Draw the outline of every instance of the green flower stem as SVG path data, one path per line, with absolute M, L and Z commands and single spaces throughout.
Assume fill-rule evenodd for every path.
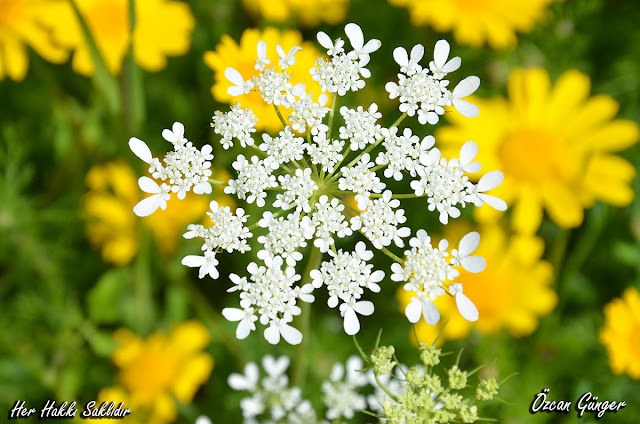
M 273 214 L 273 218 L 277 218 L 289 210 L 290 209 L 284 210 L 282 210 L 282 209 Z M 248 227 L 248 230 L 251 231 L 255 229 L 259 226 L 259 221 L 258 221 Z
M 300 326 L 299 330 L 303 333 L 303 339 L 301 343 L 296 346 L 294 356 L 295 360 L 293 370 L 292 385 L 303 388 L 306 379 L 309 345 L 311 336 L 310 327 L 311 303 L 303 302 L 301 306 Z M 311 282 L 310 272 L 319 267 L 322 260 L 323 255 L 317 247 L 312 246 L 307 263 L 302 275 L 303 281 Z
M 374 377 L 377 384 L 389 397 L 397 403 L 399 403 L 399 401 L 395 394 L 394 394 L 387 389 L 385 385 L 381 383 L 379 379 L 378 374 L 374 372 Z
M 283 126 L 283 127 L 287 127 L 288 125 L 285 120 L 279 109 L 277 105 L 273 104 L 275 110 L 277 115 L 281 122 Z
M 107 68 L 100 54 L 95 41 L 82 14 L 79 9 L 75 0 L 71 0 L 71 4 L 75 13 L 88 46 L 89 51 L 94 67 L 94 73 L 93 80 L 95 85 L 101 96 L 105 101 L 108 109 L 111 114 L 115 116 L 119 115 L 122 109 L 122 105 L 117 81 Z
M 605 227 L 607 220 L 609 208 L 603 204 L 596 204 L 588 213 L 580 236 L 570 254 L 562 264 L 569 236 L 569 231 L 565 230 L 562 236 L 565 240 L 561 240 L 563 244 L 560 257 L 555 259 L 559 262 L 554 263 L 556 270 L 558 288 L 559 308 L 567 302 L 565 300 L 572 297 L 567 295 L 568 285 L 571 278 L 581 270 L 597 242 L 600 235 Z
M 216 180 L 211 178 L 207 181 L 211 184 L 214 185 L 228 185 L 228 182 Z
M 149 229 L 141 228 L 140 246 L 134 267 L 134 293 L 136 306 L 135 313 L 136 330 L 140 334 L 146 334 L 151 330 L 153 321 L 153 305 L 150 274 L 151 270 L 150 259 L 151 250 Z
M 337 93 L 333 93 L 331 107 L 331 109 L 329 113 L 329 134 L 328 132 L 329 137 L 328 137 L 330 140 L 333 128 L 334 116 L 337 105 L 337 100 L 338 96 Z
M 121 81 L 122 117 L 125 124 L 125 129 L 128 134 L 138 134 L 145 119 L 145 100 L 142 71 L 137 65 L 135 61 L 134 43 L 131 41 L 128 56 L 128 60 L 123 70 L 123 75 Z M 136 23 L 135 0 L 129 0 L 130 36 L 133 41 L 133 35 Z
M 386 137 L 382 137 L 374 143 L 368 147 L 352 160 L 346 167 L 351 168 L 365 153 L 369 153 L 383 141 Z M 407 117 L 407 113 L 405 111 L 392 125 L 390 128 L 396 127 Z M 331 181 L 335 181 L 342 173 L 336 173 Z
M 369 362 L 369 358 L 367 356 L 364 352 L 362 348 L 357 340 L 355 333 L 352 337 L 355 345 L 357 349 L 359 354 L 365 363 L 367 363 Z

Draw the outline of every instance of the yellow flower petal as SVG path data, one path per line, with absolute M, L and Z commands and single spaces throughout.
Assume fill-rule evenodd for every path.
M 543 216 L 543 208 L 542 199 L 539 192 L 535 188 L 525 184 L 521 189 L 517 202 L 513 208 L 512 224 L 514 229 L 519 232 L 527 234 L 534 234 L 541 224 Z
M 633 165 L 624 159 L 617 156 L 603 154 L 592 157 L 587 168 L 584 178 L 584 184 L 595 197 L 607 203 L 620 207 L 626 206 L 631 203 L 634 197 L 634 193 L 629 184 L 635 176 L 636 171 Z
M 549 183 L 542 188 L 542 195 L 545 207 L 551 218 L 555 222 L 560 226 L 564 228 L 571 228 L 579 226 L 583 220 L 583 209 L 578 195 L 568 188 L 560 184 Z

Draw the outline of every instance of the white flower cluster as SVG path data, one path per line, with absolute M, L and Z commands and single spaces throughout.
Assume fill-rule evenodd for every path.
M 443 79 L 447 74 L 460 68 L 461 60 L 458 56 L 447 62 L 451 46 L 444 40 L 440 40 L 435 44 L 434 61 L 430 61 L 430 71 L 419 64 L 424 55 L 424 48 L 421 44 L 414 46 L 409 57 L 406 50 L 400 46 L 393 51 L 394 60 L 401 66 L 398 83 L 388 82 L 385 87 L 390 94 L 391 99 L 399 97 L 401 102 L 400 111 L 405 112 L 410 116 L 418 115 L 418 119 L 421 124 L 436 124 L 439 120 L 439 116 L 445 114 L 444 106 L 454 106 L 463 116 L 471 118 L 479 115 L 479 110 L 476 105 L 460 99 L 476 92 L 480 82 L 479 78 L 475 76 L 468 77 L 460 82 L 451 93 L 447 88 L 449 81 Z
M 440 315 L 438 310 L 433 302 L 437 297 L 445 294 L 444 288 L 448 288 L 450 294 L 455 296 L 458 308 L 462 316 L 469 321 L 475 321 L 479 318 L 476 306 L 462 293 L 462 285 L 458 283 L 447 285 L 447 281 L 451 281 L 460 274 L 453 266 L 460 266 L 466 270 L 475 273 L 483 271 L 486 265 L 484 258 L 477 256 L 468 256 L 478 248 L 481 236 L 476 232 L 469 233 L 461 239 L 458 249 L 454 249 L 452 258 L 447 262 L 449 254 L 446 250 L 449 245 L 447 240 L 441 240 L 437 248 L 432 247 L 431 240 L 426 231 L 420 229 L 415 236 L 409 243 L 412 249 L 404 252 L 406 258 L 404 266 L 397 263 L 393 263 L 391 280 L 401 282 L 406 282 L 403 289 L 416 294 L 406 308 L 405 313 L 410 322 L 415 323 L 419 321 L 422 315 L 427 323 L 434 325 L 439 321 Z
M 469 255 L 477 238 L 465 237 L 447 262 L 446 247 L 432 248 L 423 230 L 410 240 L 411 251 L 393 253 L 389 248 L 404 248 L 405 240 L 412 235 L 400 199 L 425 198 L 428 211 L 438 211 L 442 223 L 459 216 L 466 204 L 506 209 L 504 201 L 485 193 L 502 183 L 501 171 L 487 172 L 476 185 L 466 176 L 480 171 L 480 164 L 473 161 L 479 148 L 472 142 L 465 143 L 458 159 L 443 159 L 432 135 L 420 136 L 410 129 L 398 127 L 406 117 L 417 114 L 420 124 L 434 123 L 447 105 L 452 105 L 464 115 L 472 117 L 475 106 L 460 99 L 476 90 L 478 77 L 465 78 L 451 94 L 444 76 L 460 67 L 460 58 L 448 60 L 449 46 L 444 39 L 435 44 L 434 59 L 428 69 L 418 65 L 424 54 L 423 46 L 413 47 L 410 59 L 403 48 L 395 49 L 394 56 L 400 67 L 400 82 L 386 84 L 393 97 L 400 97 L 402 115 L 387 128 L 376 105 L 337 108 L 339 95 L 362 89 L 370 73 L 365 67 L 381 43 L 376 39 L 366 42 L 360 26 L 350 23 L 344 28 L 353 49 L 346 51 L 344 41 L 318 32 L 318 41 L 326 49 L 331 60 L 320 58 L 312 70 L 295 70 L 297 46 L 286 51 L 277 45 L 279 60 L 272 67 L 264 41 L 257 43 L 256 76 L 245 80 L 239 71 L 229 67 L 224 73 L 232 84 L 227 92 L 234 97 L 258 90 L 264 101 L 274 106 L 284 127 L 278 135 L 254 134 L 255 114 L 236 103 L 228 113 L 215 112 L 212 125 L 224 150 L 233 146 L 236 139 L 244 149 L 231 164 L 236 175 L 227 181 L 208 180 L 212 147 L 205 145 L 200 152 L 183 138 L 183 127 L 176 122 L 173 132 L 163 132 L 163 137 L 173 143 L 176 151 L 168 154 L 164 165 L 152 157 L 146 145 L 133 137 L 129 144 L 136 155 L 149 164 L 154 177 L 169 181 L 161 186 L 144 176 L 140 180 L 141 189 L 154 195 L 137 204 L 135 211 L 148 214 L 165 205 L 172 191 L 180 198 L 193 186 L 194 193 L 211 193 L 211 184 L 224 185 L 224 192 L 263 209 L 251 223 L 241 207 L 235 213 L 212 202 L 212 227 L 190 225 L 185 238 L 202 237 L 204 256 L 187 255 L 182 263 L 199 269 L 200 277 L 218 278 L 218 256 L 222 252 L 249 252 L 248 240 L 256 231 L 257 261 L 248 265 L 248 277 L 231 274 L 232 290 L 240 295 L 240 308 L 224 308 L 223 316 L 238 323 L 236 336 L 243 339 L 256 329 L 256 321 L 265 326 L 264 337 L 272 344 L 282 339 L 296 345 L 304 335 L 292 325 L 293 318 L 302 313 L 298 301 L 314 302 L 313 290 L 325 286 L 329 293 L 329 307 L 338 307 L 347 334 L 357 334 L 361 325 L 359 317 L 373 314 L 374 302 L 365 299 L 365 289 L 377 294 L 385 272 L 374 269 L 368 244 L 394 260 L 392 280 L 406 282 L 405 288 L 415 293 L 406 315 L 414 323 L 422 314 L 430 324 L 439 316 L 431 301 L 444 294 L 455 296 L 464 318 L 477 319 L 477 310 L 454 281 L 457 266 L 477 272 L 485 266 Z M 309 72 L 331 96 L 330 108 L 328 95 L 308 93 L 306 86 L 289 82 L 294 71 Z M 381 178 L 398 182 L 409 179 L 407 192 L 393 192 Z M 337 248 L 337 243 L 358 233 L 366 241 L 354 241 L 355 249 Z
M 212 118 L 211 128 L 214 128 L 214 132 L 222 136 L 220 142 L 224 149 L 228 149 L 233 146 L 233 138 L 237 138 L 242 147 L 254 144 L 254 140 L 251 135 L 255 131 L 255 126 L 258 121 L 253 112 L 249 109 L 245 109 L 241 108 L 240 104 L 237 103 L 231 107 L 230 112 L 223 113 L 217 110 Z
M 184 138 L 184 127 L 180 122 L 175 122 L 171 130 L 165 129 L 162 133 L 163 138 L 173 144 L 175 150 L 166 154 L 164 160 L 164 165 L 157 158 L 153 157 L 149 148 L 142 140 L 134 137 L 129 140 L 129 145 L 134 154 L 149 165 L 148 171 L 152 174 L 153 178 L 169 182 L 159 185 L 151 178 L 144 176 L 139 179 L 139 187 L 143 192 L 153 194 L 138 203 L 134 208 L 134 213 L 140 217 L 150 215 L 159 208 L 165 210 L 171 192 L 176 193 L 179 199 L 184 199 L 187 193 L 192 187 L 195 194 L 210 194 L 213 190 L 208 180 L 212 173 L 210 169 L 213 156 L 211 146 L 207 144 L 200 150 L 196 149 L 191 142 Z
M 233 390 L 250 392 L 250 396 L 242 399 L 240 403 L 245 424 L 270 423 L 303 424 L 327 424 L 343 418 L 352 419 L 356 412 L 367 407 L 367 397 L 357 392 L 369 383 L 367 374 L 358 371 L 363 368 L 363 362 L 358 356 L 347 359 L 346 366 L 340 363 L 334 364 L 329 378 L 322 383 L 323 401 L 326 408 L 326 419 L 319 419 L 310 402 L 302 397 L 302 390 L 298 387 L 290 387 L 286 372 L 290 364 L 290 359 L 285 356 L 276 358 L 266 354 L 261 361 L 265 374 L 261 379 L 258 364 L 251 362 L 244 367 L 244 374 L 232 373 L 228 379 L 228 384 Z M 206 417 L 202 417 L 202 422 L 206 422 Z
M 324 284 L 329 292 L 328 307 L 335 308 L 341 300 L 340 312 L 344 319 L 344 328 L 346 333 L 350 335 L 358 334 L 360 328 L 360 324 L 356 314 L 367 316 L 371 315 L 375 309 L 372 302 L 359 300 L 364 292 L 364 287 L 377 294 L 381 290 L 378 284 L 384 277 L 384 272 L 380 270 L 372 271 L 373 265 L 366 263 L 373 258 L 373 252 L 366 250 L 365 242 L 358 242 L 355 248 L 355 252 L 345 252 L 341 249 L 336 253 L 330 250 L 331 261 L 322 263 L 320 270 L 312 270 L 310 274 L 314 288 L 319 288 Z
M 286 373 L 290 363 L 290 358 L 283 356 L 277 359 L 268 354 L 262 358 L 262 367 L 267 374 L 260 379 L 260 370 L 256 363 L 251 362 L 246 365 L 243 374 L 232 373 L 228 379 L 228 383 L 231 388 L 238 391 L 247 391 L 252 395 L 242 399 L 240 403 L 244 424 L 271 423 L 302 424 L 326 424 L 325 420 L 318 420 L 316 413 L 309 400 L 303 399 L 301 389 L 297 387 L 289 387 L 289 379 Z

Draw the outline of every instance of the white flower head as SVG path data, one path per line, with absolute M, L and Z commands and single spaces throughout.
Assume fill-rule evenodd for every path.
M 161 160 L 154 157 L 146 143 L 134 137 L 129 140 L 131 151 L 147 165 L 150 176 L 139 178 L 140 190 L 151 195 L 135 205 L 134 212 L 143 217 L 165 207 L 172 196 L 183 199 L 190 190 L 197 194 L 212 194 L 214 185 L 235 196 L 240 207 L 234 209 L 211 200 L 208 222 L 188 225 L 184 239 L 201 239 L 200 253 L 184 256 L 183 265 L 198 269 L 198 276 L 228 281 L 227 292 L 235 294 L 237 301 L 221 310 L 224 318 L 236 324 L 236 337 L 241 340 L 258 331 L 270 343 L 300 344 L 304 336 L 295 321 L 302 313 L 301 302 L 310 303 L 323 298 L 315 290 L 327 290 L 327 305 L 338 310 L 346 335 L 356 335 L 375 311 L 379 291 L 386 273 L 374 267 L 374 253 L 392 258 L 390 279 L 403 285 L 413 299 L 404 312 L 412 323 L 424 318 L 431 325 L 440 319 L 434 300 L 447 293 L 455 296 L 461 315 L 470 320 L 477 319 L 477 309 L 455 281 L 461 270 L 480 272 L 485 268 L 484 258 L 473 254 L 480 242 L 478 233 L 468 233 L 450 253 L 446 239 L 433 246 L 426 231 L 418 229 L 413 238 L 405 211 L 410 198 L 424 198 L 424 213 L 435 212 L 443 225 L 460 216 L 466 205 L 481 206 L 486 203 L 499 210 L 507 209 L 504 201 L 487 193 L 504 180 L 501 171 L 486 172 L 475 185 L 467 175 L 479 172 L 478 145 L 468 140 L 457 158 L 443 158 L 433 136 L 399 125 L 410 116 L 423 125 L 437 123 L 448 106 L 469 117 L 477 115 L 477 107 L 463 99 L 477 90 L 480 80 L 474 76 L 464 78 L 451 90 L 448 75 L 460 67 L 460 57 L 449 58 L 450 46 L 444 39 L 437 42 L 428 66 L 422 65 L 426 48 L 419 43 L 408 50 L 398 46 L 392 55 L 400 70 L 396 80 L 385 85 L 391 99 L 399 98 L 400 118 L 384 117 L 376 104 L 353 105 L 338 97 L 363 89 L 371 73 L 366 66 L 382 44 L 376 39 L 366 40 L 361 27 L 351 22 L 345 26 L 346 42 L 320 31 L 316 38 L 329 55 L 317 58 L 309 72 L 321 90 L 315 93 L 310 85 L 292 83 L 293 72 L 305 72 L 296 61 L 299 45 L 287 51 L 280 45 L 274 46 L 278 59 L 266 57 L 269 48 L 263 39 L 256 43 L 255 75 L 246 80 L 237 69 L 228 66 L 224 73 L 231 85 L 226 92 L 234 97 L 256 91 L 282 123 L 282 128 L 258 134 L 256 113 L 236 102 L 227 112 L 214 111 L 210 127 L 224 149 L 243 150 L 230 160 L 232 176 L 226 182 L 212 179 L 213 148 L 206 144 L 199 150 L 185 136 L 184 126 L 178 122 L 161 134 L 174 148 Z M 232 375 L 229 382 L 233 388 L 251 392 L 241 402 L 245 422 L 255 424 L 259 422 L 318 423 L 311 404 L 302 398 L 300 388 L 288 387 L 288 360 L 265 357 L 262 364 L 267 373 L 260 380 L 257 365 L 247 366 L 246 376 Z M 354 360 L 348 360 L 346 380 L 344 367 L 336 368 L 330 384 L 322 386 L 328 406 L 328 420 L 351 419 L 354 410 L 366 407 L 365 397 L 355 392 L 361 375 L 353 373 Z M 244 254 L 258 246 L 244 273 L 221 276 L 218 267 L 225 254 Z

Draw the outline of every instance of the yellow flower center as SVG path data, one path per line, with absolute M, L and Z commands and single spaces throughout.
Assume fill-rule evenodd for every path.
M 505 174 L 517 179 L 527 181 L 539 183 L 550 178 L 558 177 L 558 173 L 556 169 L 557 157 L 559 142 L 555 137 L 543 131 L 533 130 L 528 131 L 521 131 L 506 137 L 499 148 L 498 153 Z
M 23 0 L 0 0 L 0 28 L 9 27 L 11 23 L 18 20 L 24 8 Z
M 175 381 L 177 375 L 179 370 L 179 359 L 162 347 L 152 347 L 142 354 L 121 373 L 123 385 L 143 404 L 149 404 L 156 399 L 163 393 L 167 392 Z
M 84 15 L 88 25 L 94 34 L 100 34 L 100 36 L 113 37 L 118 37 L 129 32 L 129 27 L 128 10 L 125 2 L 119 1 L 103 1 L 95 4 L 89 9 L 85 11 Z

